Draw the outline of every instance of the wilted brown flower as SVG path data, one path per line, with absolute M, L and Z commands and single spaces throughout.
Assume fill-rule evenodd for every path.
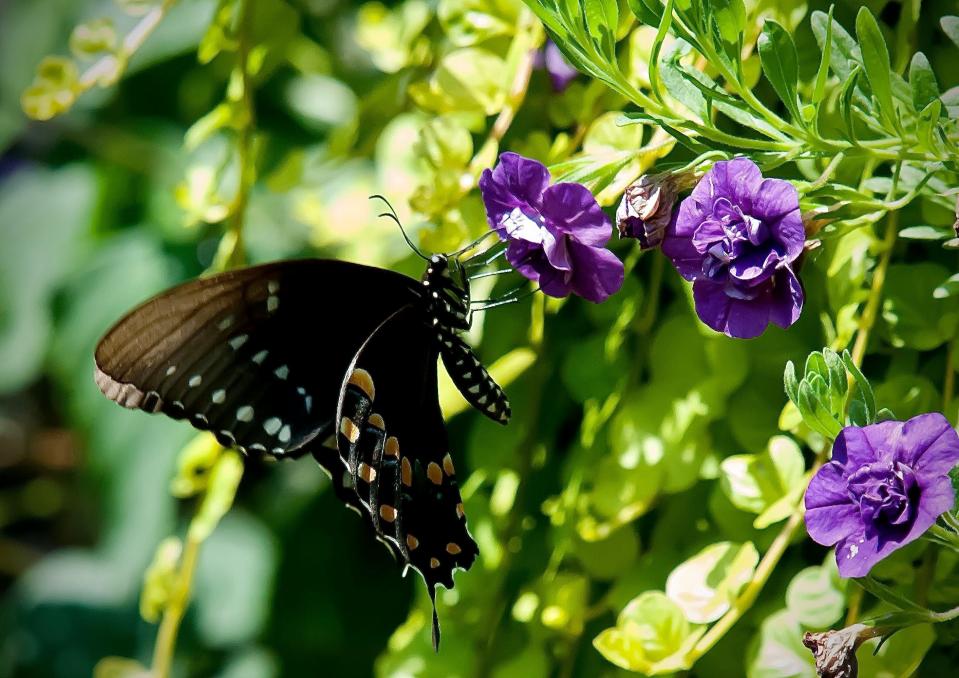
M 620 237 L 632 237 L 638 239 L 643 250 L 661 245 L 666 226 L 669 224 L 679 188 L 673 176 L 668 174 L 645 175 L 627 188 L 616 214 L 617 227 Z
M 818 675 L 822 678 L 858 678 L 858 663 L 855 651 L 864 641 L 887 634 L 892 629 L 859 624 L 855 624 L 842 629 L 819 632 L 805 632 L 802 643 L 813 652 Z

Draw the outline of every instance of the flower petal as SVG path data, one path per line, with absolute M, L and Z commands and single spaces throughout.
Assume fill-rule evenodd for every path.
M 753 200 L 763 181 L 761 170 L 751 159 L 740 157 L 727 161 L 722 161 L 715 163 L 709 172 L 704 176 L 703 181 L 708 178 L 711 185 L 711 194 L 715 197 L 725 197 L 738 206 L 747 214 L 752 214 Z
M 564 271 L 569 271 L 573 267 L 570 261 L 569 248 L 570 238 L 562 233 L 555 235 L 547 229 L 542 229 L 543 239 L 543 250 L 551 267 Z
M 775 264 L 780 261 L 780 255 L 774 250 L 764 250 L 756 248 L 731 262 L 729 268 L 729 272 L 732 277 L 740 281 L 752 283 L 760 282 L 771 277 L 775 272 Z
M 789 182 L 781 179 L 769 178 L 763 180 L 759 185 L 753 197 L 752 209 L 748 214 L 767 223 L 776 221 L 790 213 L 799 211 L 799 201 L 797 189 Z
M 808 509 L 805 514 L 805 521 L 808 534 L 816 542 L 824 546 L 832 546 L 841 540 L 854 533 L 858 533 L 862 528 L 858 509 L 855 504 L 848 502 L 844 504 Z
M 804 303 L 804 291 L 798 278 L 790 268 L 786 267 L 776 272 L 775 279 L 775 285 L 771 294 L 770 320 L 777 325 L 785 329 L 789 327 L 799 319 Z
M 703 255 L 697 250 L 692 238 L 696 228 L 703 222 L 692 199 L 686 198 L 680 205 L 666 231 L 662 245 L 662 250 L 682 277 L 691 281 L 702 274 L 703 262 Z
M 612 223 L 600 207 L 592 193 L 583 185 L 575 183 L 558 183 L 546 188 L 542 196 L 541 212 L 547 223 L 547 228 L 567 234 L 580 243 L 597 247 L 605 246 L 612 234 Z
M 569 246 L 572 264 L 571 288 L 576 294 L 592 302 L 599 303 L 620 289 L 624 280 L 624 265 L 615 254 L 604 248 L 591 247 L 571 240 Z
M 804 497 L 804 504 L 807 511 L 818 508 L 830 508 L 842 505 L 850 501 L 847 486 L 847 478 L 841 463 L 834 461 L 830 461 L 823 465 L 816 473 L 810 481 Z
M 940 413 L 927 413 L 915 417 L 904 423 L 898 443 L 898 457 L 913 468 L 921 478 L 931 475 L 945 475 L 959 463 L 959 436 L 945 417 Z
M 878 529 L 872 530 L 872 535 L 868 537 L 865 528 L 861 534 L 849 536 L 837 546 L 836 557 L 840 575 L 844 577 L 861 577 L 866 575 L 874 565 L 896 550 L 916 540 L 935 523 L 939 515 L 953 507 L 955 500 L 954 492 L 950 479 L 945 476 L 940 476 L 922 488 L 919 503 L 919 510 L 908 532 L 896 534 L 888 530 Z
M 484 170 L 479 182 L 489 224 L 492 229 L 501 231 L 501 222 L 516 207 L 527 208 L 538 212 L 543 192 L 548 185 L 550 176 L 548 171 L 542 163 L 511 152 L 507 152 L 500 155 L 499 161 L 495 168 Z M 505 238 L 505 234 L 501 232 L 501 237 Z
M 894 435 L 901 422 L 889 421 L 860 428 L 852 426 L 844 427 L 835 440 L 832 451 L 832 460 L 851 472 L 861 467 L 877 461 L 876 446 L 880 446 L 887 436 Z
M 779 243 L 785 248 L 786 258 L 790 263 L 796 260 L 802 253 L 805 243 L 805 229 L 803 225 L 801 214 L 798 209 L 786 214 L 777 221 L 767 223 L 774 240 Z
M 769 304 L 758 304 L 753 300 L 735 299 L 726 294 L 726 287 L 724 283 L 718 283 L 704 279 L 694 281 L 693 290 L 696 312 L 700 319 L 711 328 L 735 338 L 753 338 L 762 334 L 769 322 Z

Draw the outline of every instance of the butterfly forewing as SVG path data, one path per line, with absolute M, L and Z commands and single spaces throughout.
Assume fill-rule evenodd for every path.
M 345 485 L 352 483 L 359 502 L 375 528 L 408 563 L 422 574 L 432 596 L 438 583 L 452 589 L 454 568 L 469 569 L 479 551 L 467 529 L 465 514 L 438 399 L 437 380 L 438 352 L 430 330 L 414 306 L 398 311 L 375 332 L 358 353 L 344 378 L 337 415 L 337 441 Z
M 420 290 L 413 279 L 385 270 L 329 260 L 305 260 L 274 263 L 225 273 L 177 286 L 144 303 L 116 324 L 101 341 L 95 354 L 97 383 L 106 395 L 122 405 L 187 419 L 198 428 L 212 431 L 224 445 L 280 456 L 304 445 L 330 424 L 336 410 L 338 386 L 356 350 L 384 318 L 417 298 Z

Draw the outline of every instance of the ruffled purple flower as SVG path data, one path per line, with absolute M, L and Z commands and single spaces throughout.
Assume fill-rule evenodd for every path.
M 942 513 L 953 508 L 956 496 L 948 472 L 959 463 L 959 436 L 942 414 L 930 413 L 917 416 L 906 422 L 889 421 L 863 427 L 848 427 L 842 430 L 833 447 L 832 460 L 820 468 L 809 484 L 805 496 L 807 531 L 813 540 L 825 546 L 836 546 L 836 558 L 840 575 L 844 577 L 864 577 L 879 560 L 920 537 Z
M 624 267 L 621 261 L 605 247 L 612 234 L 612 224 L 587 188 L 578 183 L 560 183 L 549 185 L 550 175 L 544 164 L 508 151 L 502 154 L 496 167 L 484 171 L 479 183 L 490 227 L 507 243 L 506 256 L 511 265 L 524 276 L 539 284 L 542 292 L 555 297 L 564 297 L 572 293 L 594 302 L 601 302 L 620 288 L 624 279 Z
M 666 232 L 662 249 L 682 276 L 692 282 L 696 311 L 702 321 L 711 328 L 737 338 L 752 338 L 761 335 L 770 322 L 786 329 L 799 318 L 804 299 L 803 290 L 792 266 L 803 250 L 805 238 L 796 189 L 788 182 L 778 179 L 764 179 L 757 165 L 745 157 L 715 163 L 680 206 Z
M 547 40 L 543 49 L 536 54 L 534 65 L 538 68 L 545 68 L 554 91 L 563 92 L 576 77 L 580 74 L 566 59 L 556 44 L 551 40 Z

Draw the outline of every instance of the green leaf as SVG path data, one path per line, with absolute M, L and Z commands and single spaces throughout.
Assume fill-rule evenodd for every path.
M 811 25 L 820 49 L 824 53 L 828 50 L 830 57 L 830 66 L 841 82 L 846 82 L 856 66 L 861 66 L 862 58 L 860 47 L 856 41 L 832 16 L 820 11 L 813 11 L 811 18 Z M 827 39 L 830 45 L 827 47 Z
M 150 678 L 153 674 L 149 669 L 135 660 L 122 657 L 110 656 L 102 658 L 95 666 L 93 672 L 93 678 Z
M 882 308 L 882 314 L 890 340 L 895 347 L 907 347 L 919 350 L 932 350 L 954 336 L 959 322 L 959 299 L 950 297 L 936 298 L 935 291 L 950 275 L 950 271 L 941 265 L 928 262 L 913 264 L 894 264 L 888 270 L 886 284 L 886 295 Z
M 956 46 L 959 47 L 959 16 L 953 16 L 943 16 L 940 20 L 940 25 L 943 31 Z
M 843 84 L 840 94 L 840 112 L 847 137 L 850 142 L 858 145 L 856 141 L 857 136 L 855 131 L 855 127 L 852 110 L 852 101 L 853 97 L 856 93 L 856 84 L 861 73 L 860 65 L 855 64 L 849 76 Z
M 871 384 L 852 359 L 851 355 L 848 350 L 844 350 L 842 357 L 846 369 L 852 374 L 863 400 L 866 411 L 871 423 L 875 419 L 876 413 L 876 399 Z
M 933 296 L 938 299 L 942 299 L 959 294 L 959 274 L 954 274 L 936 288 L 933 293 Z
M 833 42 L 832 39 L 833 21 L 832 17 L 833 13 L 833 6 L 830 6 L 829 12 L 825 20 L 825 29 L 823 37 L 820 43 L 821 53 L 820 64 L 814 81 L 813 92 L 811 98 L 812 105 L 818 105 L 823 99 L 825 95 L 825 87 L 828 77 Z M 813 17 L 813 22 L 814 30 L 816 23 L 816 14 L 823 14 L 820 12 L 814 12 Z
M 691 558 L 678 565 L 670 574 L 666 583 L 666 595 L 682 609 L 685 616 L 690 622 L 704 624 L 715 621 L 729 610 L 737 595 L 750 580 L 759 560 L 759 554 L 752 543 L 736 544 L 729 542 L 720 542 L 708 546 Z
M 798 105 L 797 89 L 798 77 L 798 58 L 795 45 L 789 33 L 780 25 L 774 21 L 767 19 L 758 40 L 758 48 L 763 71 L 775 91 L 797 122 L 801 120 Z
M 939 98 L 940 92 L 936 78 L 927 58 L 922 52 L 916 52 L 911 61 L 909 69 L 909 83 L 912 94 L 912 100 L 916 111 L 921 111 L 932 102 Z
M 926 225 L 913 226 L 902 229 L 899 233 L 900 238 L 919 240 L 932 240 L 934 241 L 943 240 L 954 237 L 952 230 L 946 227 L 937 227 Z
M 658 26 L 662 19 L 664 13 L 662 3 L 657 0 L 628 0 L 628 4 L 635 17 L 642 23 L 649 26 L 654 27 Z
M 493 115 L 501 110 L 506 91 L 505 63 L 501 57 L 488 50 L 472 47 L 455 50 L 444 57 L 428 82 L 417 82 L 410 86 L 409 93 L 417 103 L 427 109 L 440 113 L 449 112 L 479 112 L 485 115 Z
M 458 47 L 471 46 L 494 38 L 514 35 L 518 22 L 521 3 L 510 0 L 440 0 L 436 13 L 445 34 L 452 44 Z
M 797 487 L 801 486 L 805 468 L 803 456 L 798 446 L 790 438 L 783 436 L 773 436 L 762 453 L 733 455 L 723 460 L 720 465 L 720 487 L 734 506 L 749 513 L 762 514 L 782 499 L 793 496 Z M 766 526 L 770 517 L 766 515 Z
M 600 51 L 613 62 L 616 57 L 616 35 L 619 21 L 618 10 L 618 2 L 612 1 L 580 0 L 589 33 Z
M 786 591 L 786 605 L 790 612 L 794 614 L 803 625 L 816 629 L 828 628 L 840 620 L 846 607 L 843 582 L 839 578 L 834 559 L 829 555 L 825 565 L 805 568 L 796 575 L 789 584 Z
M 817 674 L 812 654 L 802 643 L 803 629 L 797 615 L 789 609 L 782 609 L 765 618 L 747 652 L 746 665 L 746 678 L 816 678 Z
M 856 653 L 859 664 L 859 675 L 871 678 L 898 678 L 915 675 L 923 659 L 935 640 L 935 632 L 930 624 L 917 624 L 896 632 L 880 645 L 880 638 L 873 639 L 863 644 Z
M 857 15 L 856 30 L 862 52 L 862 59 L 866 77 L 878 104 L 880 115 L 892 130 L 899 127 L 893 102 L 891 80 L 891 67 L 887 45 L 876 20 L 867 7 L 861 7 Z
M 798 402 L 798 393 L 799 383 L 796 376 L 796 372 L 794 363 L 791 360 L 786 362 L 786 367 L 784 373 L 784 388 L 787 395 L 794 404 Z
M 735 45 L 740 39 L 745 28 L 746 18 L 746 12 L 744 0 L 714 0 L 709 2 L 709 6 L 718 26 L 720 35 L 725 42 Z
M 704 628 L 691 627 L 678 605 L 660 591 L 647 591 L 631 601 L 618 616 L 617 625 L 601 632 L 593 641 L 593 645 L 607 660 L 624 669 L 651 675 L 665 674 L 690 668 L 686 656 L 704 632 Z

